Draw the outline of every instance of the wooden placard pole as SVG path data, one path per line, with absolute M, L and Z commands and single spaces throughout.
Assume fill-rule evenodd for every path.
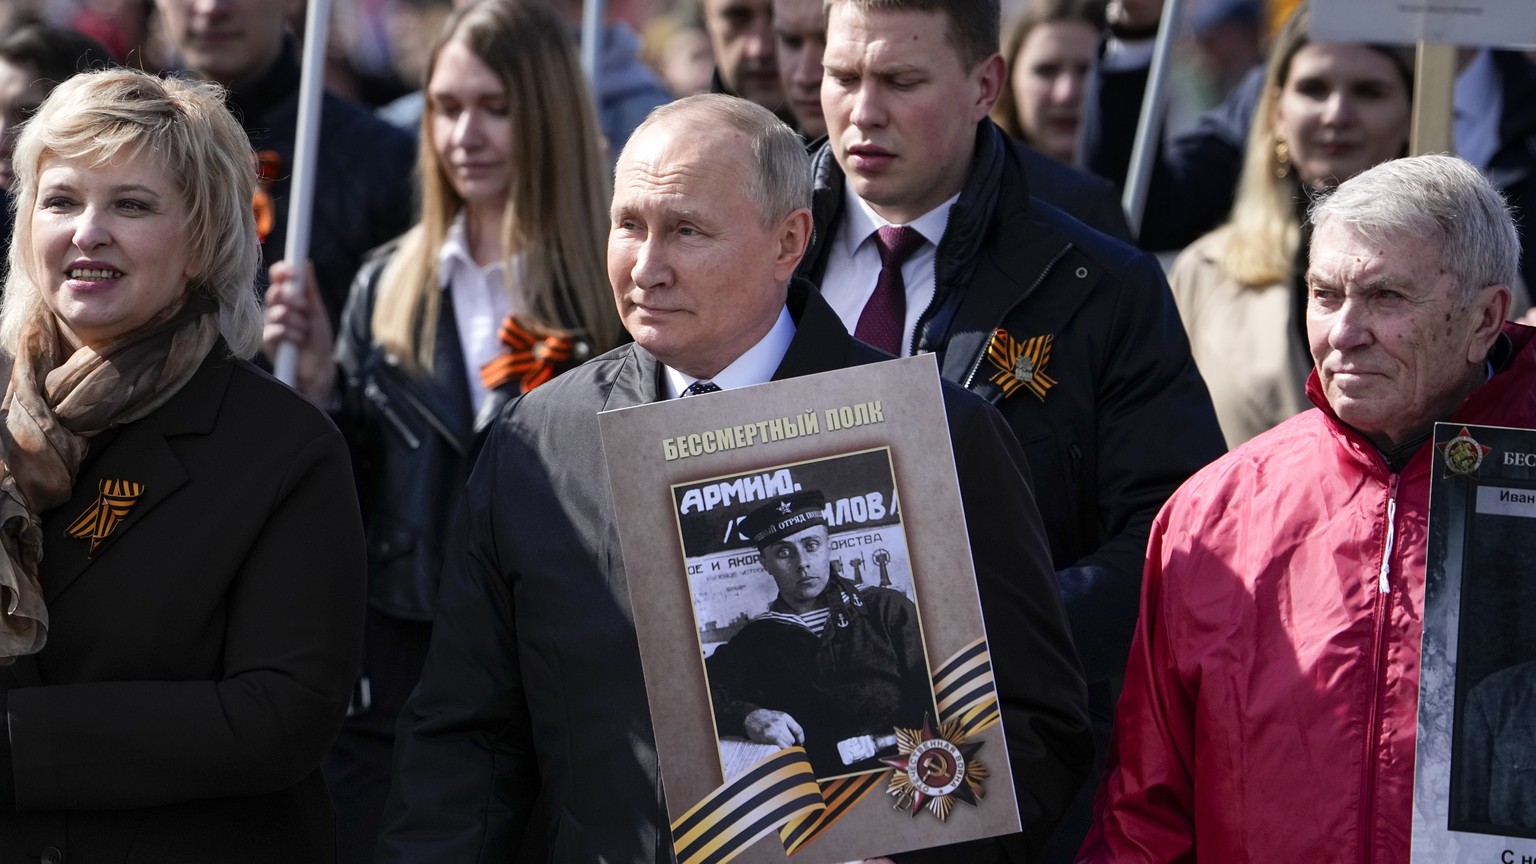
M 1431 153 L 1455 153 L 1455 148 L 1452 130 L 1453 100 L 1456 75 L 1457 49 L 1452 44 L 1420 42 L 1417 46 L 1413 108 L 1409 150 L 1412 155 Z

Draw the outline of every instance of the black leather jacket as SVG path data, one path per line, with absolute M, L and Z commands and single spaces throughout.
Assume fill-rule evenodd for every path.
M 431 622 L 438 579 L 449 522 L 482 442 L 482 433 L 497 411 L 487 409 L 478 425 L 472 410 L 450 291 L 442 294 L 434 353 L 434 369 L 430 377 L 416 377 L 398 365 L 372 338 L 371 321 L 383 270 L 397 247 L 392 243 L 370 256 L 358 274 L 337 335 L 336 355 L 339 368 L 340 405 L 335 418 L 350 442 L 368 544 L 370 606 L 394 618 Z M 499 391 L 493 395 L 493 408 L 516 394 Z

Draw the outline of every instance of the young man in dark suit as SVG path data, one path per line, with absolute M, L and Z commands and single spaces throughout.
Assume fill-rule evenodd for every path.
M 1161 270 L 1155 260 L 1046 204 L 1020 150 L 987 117 L 1003 85 L 1007 66 L 998 52 L 998 0 L 834 0 L 829 6 L 822 102 L 830 138 L 815 155 L 814 239 L 798 272 L 816 284 L 850 330 L 898 356 L 935 352 L 944 378 L 989 400 L 1001 411 L 1028 458 L 1059 584 L 1088 681 L 1096 731 L 1104 744 L 1136 617 L 1142 564 L 1150 524 L 1159 507 L 1183 480 L 1226 448 Z M 1087 828 L 1090 792 L 1084 791 L 1048 861 L 1068 861 Z M 904 238 L 905 261 L 886 237 Z

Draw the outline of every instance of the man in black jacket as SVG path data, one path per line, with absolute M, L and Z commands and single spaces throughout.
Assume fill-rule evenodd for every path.
M 264 262 L 269 265 L 284 258 L 287 234 L 288 198 L 294 167 L 300 69 L 293 41 L 286 36 L 287 14 L 298 5 L 292 0 L 226 0 L 213 4 L 189 0 L 155 0 L 166 29 L 186 69 L 228 87 L 228 105 L 244 126 L 258 155 L 260 183 L 256 201 Z M 412 221 L 411 179 L 416 153 L 415 139 L 346 100 L 328 92 L 323 97 L 309 258 L 333 328 L 337 325 L 351 282 L 366 253 L 408 229 Z
M 710 93 L 659 107 L 635 133 L 619 159 L 608 259 L 617 306 L 635 341 L 566 373 L 508 406 L 496 423 L 465 493 L 437 598 L 437 622 L 421 683 L 401 716 L 390 810 L 379 862 L 456 861 L 667 862 L 672 856 L 651 723 L 606 473 L 597 412 L 879 361 L 884 356 L 851 338 L 815 292 L 790 280 L 810 234 L 809 167 L 799 136 L 764 109 L 737 98 Z M 944 392 L 983 609 L 1025 834 L 932 854 L 940 861 L 1016 861 L 1032 853 L 1085 775 L 1091 755 L 1083 689 L 1019 450 L 994 410 L 956 387 Z
M 988 399 L 1001 410 L 1027 455 L 1061 591 L 1089 686 L 1100 743 L 1107 740 L 1116 681 L 1123 671 L 1137 612 L 1142 563 L 1150 522 L 1165 499 L 1184 479 L 1224 450 L 1224 443 L 1161 270 L 1152 258 L 1077 221 L 1031 195 L 1020 152 L 986 116 L 1003 83 L 1005 64 L 997 52 L 998 5 L 994 0 L 834 0 L 829 11 L 823 102 L 830 138 L 815 156 L 814 243 L 800 266 L 852 331 L 888 340 L 885 348 L 895 354 L 937 353 L 943 377 Z M 1087 827 L 1089 795 L 1086 790 L 1051 857 L 1069 858 Z M 921 235 L 908 261 L 885 266 L 882 235 L 906 236 Z

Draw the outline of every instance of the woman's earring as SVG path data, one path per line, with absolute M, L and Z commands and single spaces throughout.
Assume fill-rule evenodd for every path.
M 1284 179 L 1290 175 L 1291 165 L 1288 145 L 1284 139 L 1276 139 L 1274 147 L 1274 176 L 1278 179 Z

